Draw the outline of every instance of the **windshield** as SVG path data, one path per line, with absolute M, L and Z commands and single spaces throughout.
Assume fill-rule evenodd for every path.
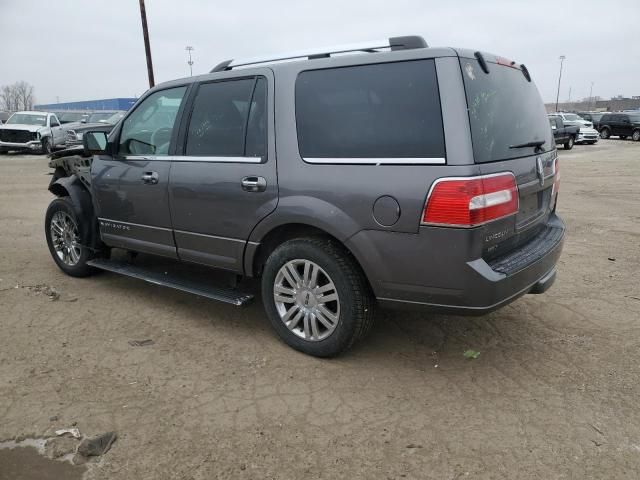
M 32 114 L 28 114 L 16 113 L 11 116 L 6 123 L 9 124 L 22 124 L 27 125 L 46 126 L 46 115 Z
M 575 114 L 564 114 L 564 119 L 568 121 L 580 121 L 585 120 L 579 116 Z
M 534 83 L 528 81 L 520 69 L 489 63 L 490 74 L 485 74 L 476 59 L 460 58 L 466 93 L 475 161 L 479 163 L 510 159 L 534 154 L 540 151 L 549 151 L 555 148 L 555 144 L 543 102 Z M 513 146 L 544 142 L 539 149 L 535 145 L 519 148 L 509 148 Z
M 99 113 L 94 113 L 90 115 L 87 119 L 87 123 L 96 123 L 105 121 L 113 115 L 113 112 L 101 112 Z

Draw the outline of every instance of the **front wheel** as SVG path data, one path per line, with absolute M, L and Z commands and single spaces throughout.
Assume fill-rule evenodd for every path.
M 331 357 L 345 351 L 368 332 L 374 320 L 374 300 L 364 275 L 354 259 L 333 240 L 320 238 L 302 238 L 288 241 L 276 248 L 267 259 L 262 278 L 262 296 L 266 311 L 273 327 L 281 338 L 291 347 L 304 353 L 319 357 Z
M 48 155 L 52 152 L 52 148 L 50 140 L 47 136 L 41 140 L 41 153 L 44 154 Z
M 569 150 L 570 150 L 573 148 L 575 140 L 574 141 L 574 137 L 570 137 L 566 143 L 564 145 L 564 149 Z
M 633 141 L 640 141 L 640 130 L 636 130 L 632 133 L 632 137 Z
M 87 239 L 81 238 L 81 230 L 80 220 L 75 213 L 72 201 L 67 197 L 61 197 L 53 200 L 47 210 L 45 218 L 45 233 L 48 247 L 55 262 L 62 271 L 71 276 L 78 277 L 84 277 L 96 272 L 93 268 L 86 263 L 93 258 L 94 252 L 85 246 Z
M 600 137 L 603 139 L 608 139 L 610 136 L 610 132 L 608 128 L 603 128 L 600 133 Z

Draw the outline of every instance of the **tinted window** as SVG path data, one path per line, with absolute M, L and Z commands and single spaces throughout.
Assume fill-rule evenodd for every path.
M 185 153 L 189 156 L 230 156 L 234 157 L 251 156 L 264 156 L 266 143 L 266 78 L 257 79 L 251 78 L 203 84 L 199 87 L 188 128 Z
M 612 115 L 604 114 L 601 119 L 601 123 L 605 123 L 609 122 L 613 120 L 613 116 Z
M 444 137 L 434 60 L 401 62 L 301 72 L 296 83 L 296 116 L 299 150 L 303 158 L 441 158 L 445 156 Z
M 488 74 L 484 73 L 475 59 L 461 58 L 460 62 L 465 86 L 474 152 L 475 162 L 487 162 L 507 159 L 536 154 L 535 147 L 509 148 L 527 143 L 544 141 L 543 150 L 548 151 L 555 148 L 544 105 L 535 84 L 527 81 L 521 69 L 490 63 Z
M 60 126 L 60 125 L 56 117 L 52 116 L 50 118 L 50 125 L 51 127 L 55 127 Z
M 187 87 L 179 87 L 155 92 L 146 98 L 142 102 L 124 121 L 120 137 L 120 143 L 119 152 L 124 155 L 131 154 L 140 154 L 167 155 L 177 114 Z

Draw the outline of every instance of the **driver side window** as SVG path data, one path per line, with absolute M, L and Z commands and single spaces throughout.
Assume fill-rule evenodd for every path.
M 186 91 L 186 87 L 179 87 L 156 92 L 147 97 L 124 122 L 120 136 L 119 149 L 119 155 L 155 155 L 160 156 L 167 155 L 178 111 Z

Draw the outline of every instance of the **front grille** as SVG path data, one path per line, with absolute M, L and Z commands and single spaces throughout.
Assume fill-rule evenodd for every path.
M 555 227 L 547 227 L 534 237 L 515 251 L 488 261 L 489 266 L 495 271 L 509 275 L 520 271 L 544 256 L 557 245 L 562 238 L 564 229 Z
M 36 140 L 36 133 L 27 131 L 19 130 L 4 129 L 0 129 L 0 141 L 12 143 L 26 143 L 33 140 Z

